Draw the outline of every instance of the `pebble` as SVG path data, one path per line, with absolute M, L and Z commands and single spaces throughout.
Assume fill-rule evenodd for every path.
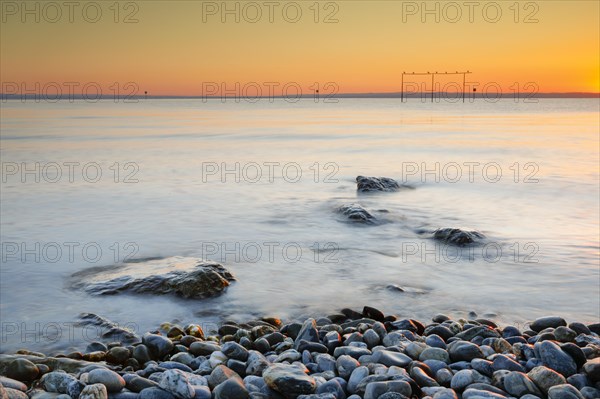
M 534 321 L 530 324 L 530 327 L 533 331 L 538 332 L 550 327 L 552 328 L 556 328 L 560 326 L 565 326 L 567 325 L 566 321 L 562 318 L 557 316 L 548 316 L 539 318 Z
M 215 399 L 245 399 L 249 397 L 249 393 L 241 380 L 236 378 L 228 379 L 215 387 L 214 391 L 214 395 Z
M 125 381 L 120 375 L 113 371 L 106 369 L 96 369 L 88 372 L 88 384 L 103 384 L 106 388 L 107 392 L 111 393 L 115 393 L 121 391 L 125 386 Z
M 91 384 L 84 387 L 78 399 L 108 399 L 108 395 L 107 390 L 105 385 L 101 384 Z
M 189 383 L 188 378 L 185 373 L 177 369 L 169 369 L 163 373 L 159 383 L 159 387 L 170 393 L 177 398 L 182 399 L 194 399 L 195 393 L 193 386 Z
M 583 370 L 587 376 L 592 382 L 596 383 L 600 381 L 600 357 L 593 359 L 586 362 L 583 366 Z
M 464 341 L 456 341 L 448 344 L 448 352 L 450 357 L 454 362 L 463 361 L 470 361 L 476 358 L 484 358 L 484 355 L 480 347 L 470 342 Z
M 567 383 L 566 379 L 562 375 L 551 369 L 544 366 L 538 366 L 529 371 L 528 375 L 531 380 L 540 388 L 544 395 L 547 395 L 549 390 L 552 386 L 565 384 Z
M 511 371 L 504 379 L 504 390 L 510 394 L 514 396 L 519 397 L 523 396 L 527 394 L 532 394 L 538 396 L 542 395 L 540 391 L 532 380 L 525 374 L 521 372 L 517 371 Z
M 433 360 L 437 360 L 442 361 L 446 363 L 450 363 L 450 357 L 447 351 L 439 347 L 429 347 L 422 351 L 419 356 L 419 361 Z
M 539 354 L 541 361 L 545 366 L 554 370 L 567 377 L 577 372 L 577 365 L 571 356 L 563 351 L 558 345 L 550 341 L 537 342 L 534 348 Z
M 153 354 L 155 358 L 162 359 L 167 355 L 173 350 L 174 345 L 170 339 L 162 335 L 146 333 L 142 338 L 142 343 L 149 349 L 151 354 Z
M 15 379 L 19 381 L 30 381 L 36 378 L 39 374 L 39 370 L 37 366 L 32 362 L 26 359 L 15 359 L 9 364 L 6 376 Z
M 412 359 L 408 356 L 402 353 L 385 350 L 380 350 L 373 353 L 372 360 L 373 362 L 382 364 L 386 366 L 394 366 L 405 367 L 412 362 Z
M 585 399 L 583 396 L 576 388 L 569 384 L 564 384 L 555 386 L 549 389 L 548 394 L 548 399 Z

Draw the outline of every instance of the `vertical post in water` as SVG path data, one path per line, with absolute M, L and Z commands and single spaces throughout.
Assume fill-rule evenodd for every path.
M 464 104 L 465 101 L 465 85 L 466 77 L 466 73 L 463 73 L 463 89 L 462 98 Z
M 432 75 L 432 80 L 431 85 L 432 83 L 431 92 L 431 101 L 433 104 L 434 98 L 434 78 L 435 74 L 434 73 L 430 74 Z
M 404 97 L 403 93 L 404 91 L 403 92 L 404 86 L 403 82 L 404 76 L 404 71 L 402 74 L 402 81 L 401 96 L 401 102 L 403 102 Z

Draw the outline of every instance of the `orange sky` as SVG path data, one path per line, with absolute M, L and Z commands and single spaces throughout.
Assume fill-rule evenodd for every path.
M 120 2 L 116 8 L 113 1 L 78 2 L 71 15 L 63 2 L 20 2 L 3 0 L 0 42 L 0 68 L 3 87 L 9 82 L 25 83 L 30 88 L 37 82 L 43 87 L 50 82 L 77 82 L 81 85 L 97 81 L 108 95 L 111 82 L 117 82 L 124 94 L 126 82 L 135 82 L 139 91 L 157 95 L 201 95 L 206 82 L 224 83 L 230 88 L 256 81 L 268 95 L 266 82 L 276 82 L 275 94 L 281 94 L 282 85 L 297 83 L 307 95 L 316 81 L 324 94 L 325 82 L 334 82 L 342 93 L 400 91 L 401 71 L 441 71 L 472 70 L 471 80 L 483 85 L 496 81 L 507 93 L 516 81 L 519 88 L 531 81 L 543 92 L 599 92 L 600 10 L 598 1 L 520 1 L 475 2 L 472 9 L 463 2 L 426 2 L 433 13 L 425 15 L 423 2 L 354 0 L 330 2 L 298 1 L 226 2 L 232 13 L 223 15 L 224 2 L 178 1 L 150 1 Z M 129 14 L 132 23 L 123 23 Z

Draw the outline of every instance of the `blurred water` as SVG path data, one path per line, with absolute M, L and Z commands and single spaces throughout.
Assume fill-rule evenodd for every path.
M 316 103 L 311 100 L 242 103 L 180 99 L 143 101 L 139 103 L 38 103 L 4 102 L 1 107 L 1 151 L 2 164 L 1 217 L 2 262 L 0 272 L 2 352 L 24 347 L 55 350 L 81 346 L 82 336 L 63 333 L 60 339 L 50 339 L 44 326 L 74 322 L 80 312 L 94 312 L 120 323 L 132 323 L 141 332 L 157 327 L 162 321 L 215 322 L 222 318 L 245 320 L 260 315 L 275 315 L 286 319 L 370 304 L 387 312 L 426 319 L 439 312 L 463 316 L 469 311 L 492 315 L 505 323 L 520 323 L 544 314 L 559 314 L 570 319 L 598 322 L 600 310 L 599 237 L 599 103 L 597 99 L 542 99 L 537 103 L 516 103 L 508 98 L 492 104 L 481 100 L 466 104 L 402 102 L 396 99 L 342 99 L 336 104 Z M 66 278 L 75 271 L 94 266 L 112 264 L 132 254 L 136 257 L 198 256 L 221 261 L 239 278 L 222 297 L 202 301 L 157 297 L 120 296 L 93 298 L 65 287 Z M 418 232 L 440 227 L 461 227 L 480 230 L 491 244 L 463 252 L 459 260 Z M 354 180 L 357 175 L 392 177 L 415 186 L 415 190 L 357 196 Z M 339 205 L 358 202 L 388 222 L 379 226 L 358 226 L 347 223 L 334 211 Z M 384 288 L 391 283 L 416 291 L 399 293 Z M 221 176 L 223 168 L 234 171 Z

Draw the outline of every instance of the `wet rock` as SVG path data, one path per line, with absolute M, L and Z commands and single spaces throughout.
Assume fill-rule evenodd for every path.
M 357 184 L 357 191 L 362 192 L 372 192 L 376 191 L 389 192 L 394 192 L 399 190 L 402 186 L 397 182 L 393 179 L 384 177 L 373 177 L 357 176 L 356 180 Z
M 217 344 L 213 342 L 207 341 L 198 341 L 190 344 L 190 352 L 195 356 L 210 356 L 214 352 L 221 351 L 221 347 Z
M 308 342 L 313 342 L 320 343 L 315 319 L 309 318 L 303 323 L 301 328 L 295 340 L 294 344 L 294 348 L 298 349 L 301 340 L 304 340 Z
M 520 364 L 507 356 L 503 355 L 498 355 L 494 357 L 493 364 L 493 370 L 504 370 L 515 371 L 526 372 L 525 368 Z
M 175 399 L 175 397 L 170 393 L 160 388 L 150 387 L 152 388 L 147 388 L 142 390 L 139 394 L 138 399 Z
M 284 364 L 274 364 L 266 368 L 262 376 L 269 387 L 287 397 L 292 397 L 303 394 L 310 394 L 314 392 L 316 388 L 316 384 L 315 380 L 298 367 Z
M 337 358 L 336 362 L 336 366 L 339 376 L 345 379 L 349 378 L 352 373 L 356 368 L 360 366 L 360 363 L 355 359 L 350 356 L 346 355 L 342 355 Z
M 222 345 L 221 351 L 229 358 L 241 361 L 246 361 L 248 357 L 248 350 L 242 346 L 237 343 L 232 341 L 233 342 L 228 342 Z
M 155 334 L 146 333 L 142 338 L 143 343 L 150 351 L 153 356 L 158 359 L 162 359 L 170 353 L 173 349 L 174 345 L 170 339 L 161 335 Z
M 548 395 L 548 399 L 585 399 L 581 394 L 576 388 L 569 384 L 563 384 L 555 386 L 549 389 Z
M 402 353 L 385 350 L 380 350 L 373 353 L 372 358 L 373 362 L 382 364 L 388 366 L 388 367 L 393 366 L 405 367 L 412 362 L 412 359 L 408 356 Z
M 364 399 L 376 399 L 381 397 L 386 393 L 390 392 L 398 393 L 406 397 L 410 397 L 412 393 L 411 387 L 409 383 L 405 381 L 382 381 L 378 382 L 372 382 L 367 385 L 365 390 Z
M 464 246 L 469 244 L 478 243 L 486 237 L 483 234 L 476 231 L 469 231 L 463 230 L 456 228 L 443 228 L 433 231 L 433 237 L 434 239 L 449 245 Z
M 233 275 L 220 264 L 215 262 L 207 262 L 196 258 L 172 257 L 161 259 L 155 259 L 143 261 L 129 262 L 120 265 L 105 267 L 92 267 L 72 275 L 72 287 L 76 289 L 82 289 L 91 294 L 98 295 L 111 295 L 123 292 L 158 295 L 171 294 L 187 298 L 203 298 L 212 296 L 222 293 L 235 279 Z
M 567 377 L 577 372 L 577 365 L 571 356 L 563 351 L 558 345 L 550 341 L 536 342 L 534 349 L 539 353 L 539 357 L 545 366 L 558 372 L 564 376 Z
M 337 211 L 341 214 L 345 216 L 350 222 L 370 225 L 377 224 L 378 220 L 362 206 L 358 204 L 350 204 L 339 207 Z
M 3 388 L 2 392 L 3 396 L 7 399 L 28 399 L 28 395 L 24 392 L 23 391 L 11 388 Z
M 137 376 L 126 381 L 126 388 L 131 391 L 138 393 L 147 388 L 158 387 L 158 383 L 149 379 Z
M 127 348 L 123 347 L 112 347 L 106 355 L 106 361 L 113 364 L 124 364 L 129 358 L 131 354 Z
M 557 316 L 548 316 L 542 317 L 537 319 L 530 324 L 530 327 L 533 331 L 538 332 L 550 327 L 552 328 L 556 328 L 560 326 L 565 326 L 567 325 L 566 321 L 562 318 Z
M 139 342 L 139 338 L 133 330 L 121 327 L 118 324 L 98 315 L 91 313 L 83 313 L 79 315 L 79 320 L 76 324 L 77 327 L 96 327 L 96 330 L 102 331 L 102 338 L 109 339 L 123 343 L 130 343 Z M 97 342 L 92 344 L 89 349 L 96 349 L 88 352 L 104 352 L 109 349 L 102 343 Z
M 600 357 L 588 361 L 584 364 L 583 369 L 584 372 L 591 381 L 595 383 L 599 381 L 600 381 Z
M 465 369 L 457 372 L 453 377 L 451 381 L 451 388 L 457 390 L 461 390 L 474 383 L 490 383 L 490 379 L 482 375 L 475 370 L 469 369 Z
M 456 362 L 461 361 L 470 361 L 476 358 L 484 358 L 484 355 L 480 347 L 470 342 L 464 341 L 454 341 L 448 345 L 448 352 L 452 361 Z
M 506 396 L 493 392 L 483 390 L 468 388 L 463 393 L 462 398 L 465 399 L 506 399 Z
M 228 379 L 217 386 L 214 390 L 214 395 L 215 399 L 244 399 L 249 397 L 249 393 L 248 391 L 240 379 L 231 378 L 233 379 Z
M 529 371 L 528 375 L 531 380 L 536 384 L 545 395 L 547 395 L 549 390 L 552 386 L 566 384 L 567 382 L 563 376 L 555 371 L 551 369 L 544 366 L 538 366 Z
M 527 394 L 532 394 L 537 396 L 541 396 L 542 394 L 532 380 L 525 374 L 521 372 L 515 371 L 511 371 L 504 379 L 504 389 L 509 393 L 514 396 L 519 397 L 523 396 Z
M 118 392 L 122 390 L 125 386 L 125 381 L 120 375 L 113 371 L 106 369 L 97 369 L 91 370 L 88 374 L 88 384 L 103 384 L 106 388 L 107 392 L 112 393 Z
M 428 360 L 438 360 L 442 361 L 446 363 L 450 363 L 450 357 L 448 353 L 444 349 L 435 347 L 429 347 L 422 351 L 419 356 L 419 360 L 423 361 Z
M 101 384 L 93 384 L 87 385 L 83 389 L 79 398 L 82 399 L 108 399 L 108 395 L 107 390 L 105 385 Z
M 26 359 L 21 358 L 19 359 L 14 359 L 9 365 L 7 372 L 7 377 L 15 379 L 19 381 L 30 381 L 34 379 L 39 375 L 39 371 L 36 365 L 32 362 Z
M 71 375 L 66 373 L 60 372 L 51 372 L 44 375 L 41 380 L 42 385 L 46 391 L 50 392 L 54 392 L 66 394 L 68 393 L 68 384 L 73 381 L 77 381 L 77 379 Z
M 194 398 L 195 394 L 193 387 L 189 382 L 186 373 L 176 369 L 172 369 L 164 372 L 161 377 L 159 384 L 159 387 L 170 393 L 177 398 L 182 399 L 190 399 Z
M 5 388 L 9 388 L 19 390 L 25 392 L 27 391 L 27 385 L 17 380 L 10 378 L 2 376 L 0 376 L 0 385 L 4 386 Z
M 365 366 L 359 366 L 353 370 L 348 380 L 347 389 L 351 394 L 356 393 L 357 387 L 361 381 L 369 375 L 369 369 Z

